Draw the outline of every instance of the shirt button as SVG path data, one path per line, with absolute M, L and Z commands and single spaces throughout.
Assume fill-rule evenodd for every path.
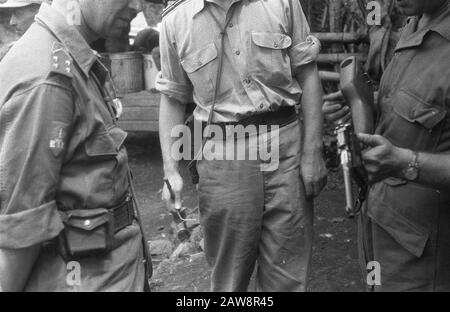
M 274 43 L 274 47 L 277 48 L 279 47 L 278 43 Z
M 261 108 L 259 109 L 261 109 L 265 108 L 264 107 L 263 103 L 262 105 L 261 103 L 259 107 Z
M 239 50 L 235 50 L 235 54 L 238 55 L 240 55 L 240 51 Z
M 230 23 L 229 26 L 229 28 L 232 28 L 234 26 L 233 23 Z
M 89 226 L 91 223 L 91 221 L 89 220 L 85 220 L 84 223 L 85 226 Z

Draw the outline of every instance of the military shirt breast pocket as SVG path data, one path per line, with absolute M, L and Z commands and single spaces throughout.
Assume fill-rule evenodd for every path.
M 292 39 L 287 35 L 281 33 L 263 32 L 251 32 L 251 42 L 250 53 L 248 53 L 248 57 L 249 71 L 261 81 L 273 86 L 282 85 L 288 83 L 292 80 L 292 76 L 289 56 L 288 51 L 292 44 Z
M 128 156 L 124 143 L 128 133 L 115 126 L 105 131 L 94 134 L 88 139 L 85 145 L 86 153 L 89 159 L 88 165 L 93 166 L 92 170 L 87 171 L 89 176 L 86 183 L 92 183 L 92 193 L 96 193 L 100 198 L 109 196 L 112 203 L 116 201 L 116 197 L 122 196 L 126 190 L 128 175 Z
M 402 147 L 411 148 L 416 150 L 432 152 L 436 147 L 441 136 L 443 121 L 448 113 L 445 108 L 430 104 L 415 95 L 411 92 L 405 89 L 400 89 L 392 99 L 394 115 L 392 122 L 390 126 L 391 130 L 386 135 L 394 144 Z
M 209 102 L 213 99 L 214 91 L 214 86 L 213 79 L 217 70 L 215 61 L 218 56 L 218 52 L 214 43 L 210 43 L 204 48 L 186 55 L 181 61 L 181 65 L 194 86 L 195 95 L 199 100 L 205 104 Z

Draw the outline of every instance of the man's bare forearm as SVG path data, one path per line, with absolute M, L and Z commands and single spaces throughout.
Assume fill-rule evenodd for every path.
M 23 291 L 33 266 L 39 253 L 40 245 L 34 246 L 22 249 L 16 249 L 12 250 L 0 249 L 0 290 L 8 292 L 16 292 Z
M 322 102 L 323 94 L 322 87 L 315 62 L 302 67 L 297 74 L 297 79 L 303 91 L 301 106 L 303 115 L 304 131 L 303 151 L 315 153 L 322 151 L 323 129 L 323 121 Z
M 171 155 L 171 149 L 174 142 L 177 138 L 173 138 L 171 134 L 172 130 L 175 126 L 180 125 L 184 123 L 185 113 L 185 106 L 176 100 L 163 94 L 161 98 L 160 112 L 159 121 L 159 128 L 160 140 L 162 152 L 164 167 L 164 172 L 177 171 L 178 169 L 178 162 Z

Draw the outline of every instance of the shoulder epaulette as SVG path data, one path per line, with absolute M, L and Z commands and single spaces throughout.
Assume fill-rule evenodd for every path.
M 51 63 L 51 73 L 55 73 L 63 75 L 71 78 L 73 77 L 72 72 L 72 59 L 66 47 L 62 43 L 58 42 L 54 42 L 52 46 L 51 55 L 52 58 Z
M 162 18 L 166 16 L 167 14 L 171 12 L 176 8 L 182 3 L 187 0 L 177 0 L 173 1 L 169 1 L 170 4 L 162 11 L 161 16 Z

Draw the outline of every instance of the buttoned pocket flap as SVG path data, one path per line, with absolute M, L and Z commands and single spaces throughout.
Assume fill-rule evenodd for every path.
M 68 212 L 64 212 L 62 218 L 64 223 L 68 226 L 82 230 L 87 231 L 92 231 L 100 226 L 104 225 L 111 221 L 111 212 L 106 209 L 99 208 L 101 209 L 95 209 L 73 210 Z
M 437 106 L 432 105 L 424 101 L 416 96 L 405 90 L 401 89 L 398 93 L 393 99 L 394 103 L 394 111 L 399 115 L 405 119 L 411 122 L 416 122 L 422 125 L 427 129 L 431 130 L 441 122 L 445 117 L 447 113 L 445 109 Z
M 214 43 L 210 43 L 204 48 L 198 51 L 191 53 L 181 60 L 181 63 L 185 71 L 189 74 L 194 72 L 201 68 L 212 61 L 217 58 L 218 54 L 217 50 Z
M 122 138 L 113 136 L 106 132 L 105 133 L 101 133 L 93 135 L 86 143 L 86 151 L 87 155 L 92 157 L 107 156 L 118 156 L 119 147 L 118 143 Z
M 255 44 L 261 47 L 275 49 L 285 49 L 289 48 L 292 44 L 292 39 L 288 36 L 284 34 L 279 33 L 259 32 L 253 32 L 252 35 L 252 39 Z

